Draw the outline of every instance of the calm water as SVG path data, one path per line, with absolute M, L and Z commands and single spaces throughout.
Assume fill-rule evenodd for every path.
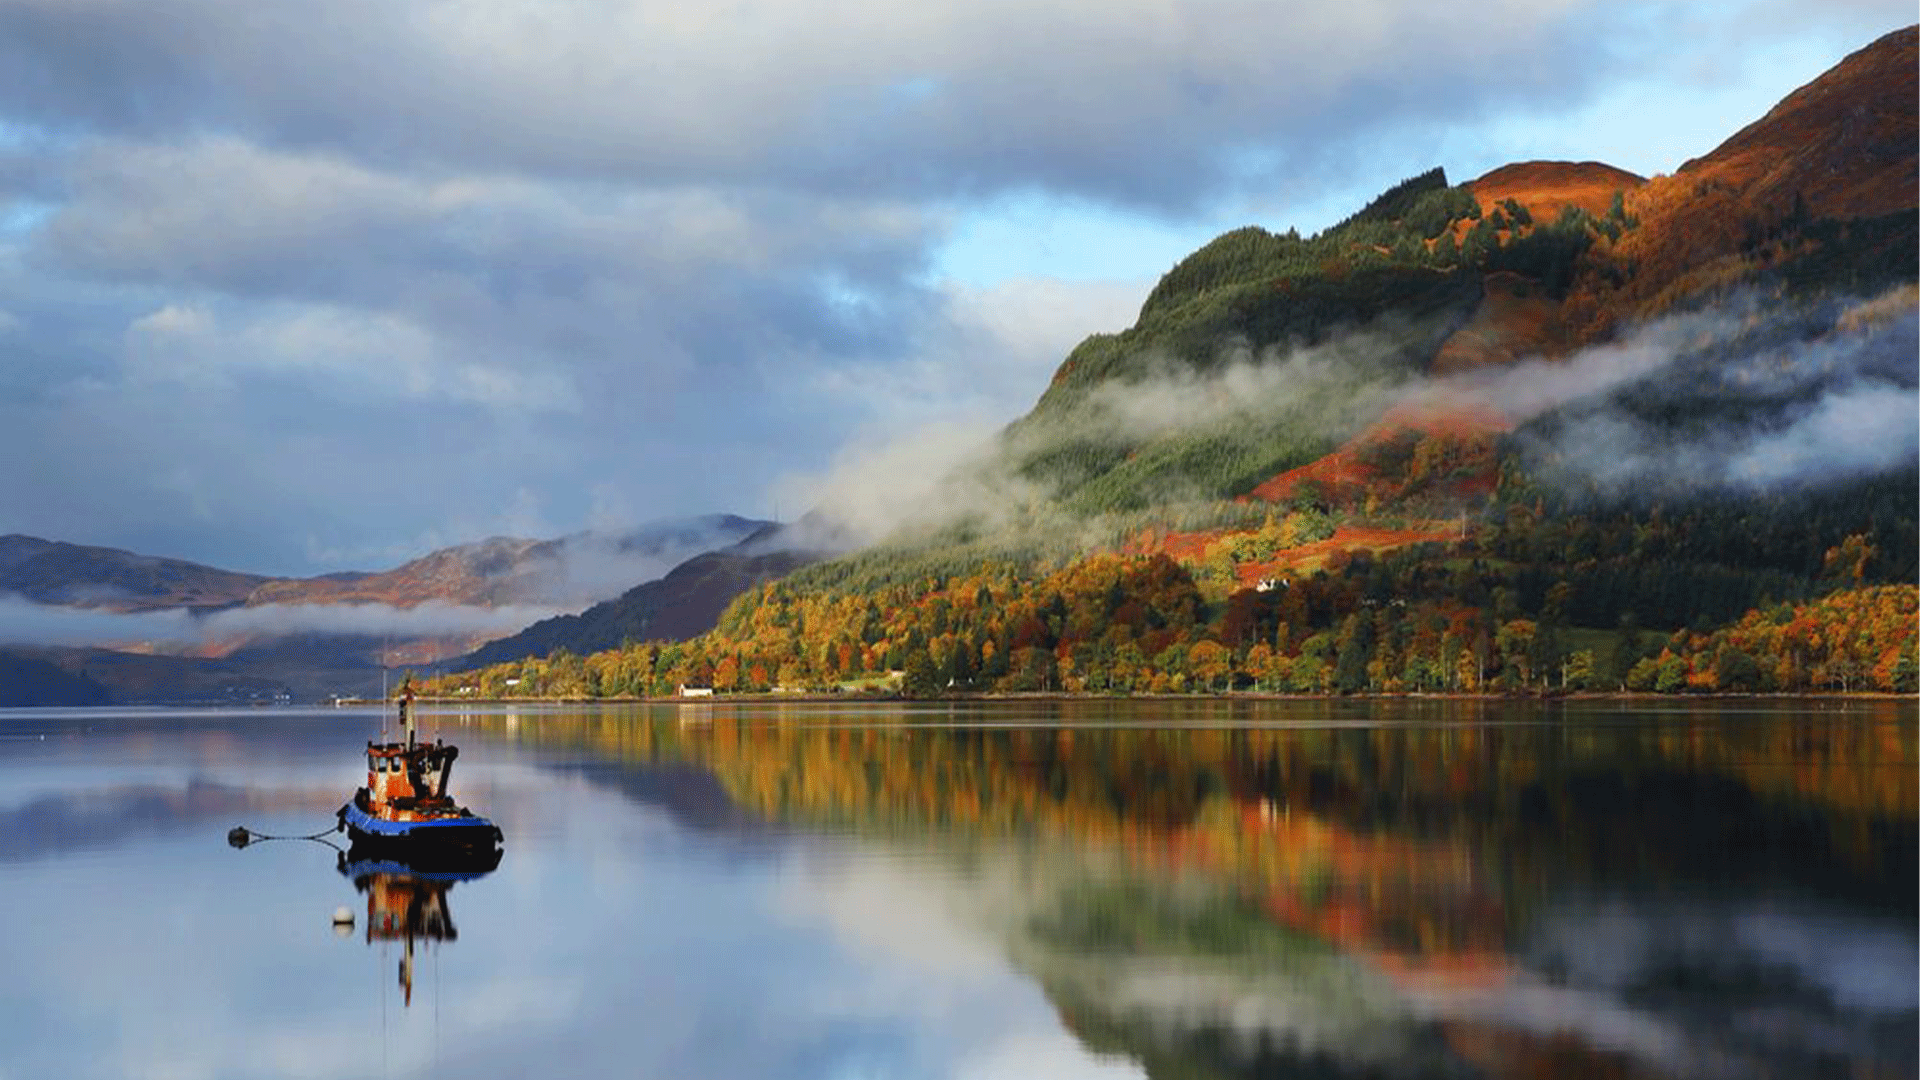
M 1914 703 L 1562 706 L 1271 703 L 549 709 L 429 716 L 428 729 L 462 746 L 453 792 L 505 828 L 506 856 L 492 873 L 451 879 L 354 864 L 315 841 L 227 845 L 229 827 L 295 835 L 323 828 L 360 778 L 358 749 L 381 728 L 375 711 L 190 712 L 0 711 L 0 1077 L 316 1077 L 1005 1078 L 1353 1076 L 1909 1077 L 1920 1067 L 1916 900 L 1916 715 Z

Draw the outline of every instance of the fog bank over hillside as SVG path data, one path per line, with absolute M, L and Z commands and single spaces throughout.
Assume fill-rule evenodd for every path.
M 1920 328 L 1913 286 L 1904 286 L 1869 300 L 1827 305 L 1815 310 L 1779 307 L 1752 293 L 1708 310 L 1653 323 L 1571 361 L 1572 372 L 1613 369 L 1627 375 L 1610 385 L 1597 384 L 1544 408 L 1514 410 L 1515 420 L 1543 419 L 1518 431 L 1518 443 L 1537 482 L 1562 492 L 1608 498 L 1627 496 L 1683 497 L 1713 492 L 1758 492 L 1786 486 L 1819 486 L 1903 468 L 1920 455 Z M 1557 380 L 1553 373 L 1518 369 L 1491 377 L 1483 388 L 1489 402 L 1526 406 L 1536 390 Z
M 540 588 L 529 595 L 553 608 L 577 608 L 618 594 L 635 585 L 658 578 L 695 555 L 731 545 L 772 524 L 764 521 L 719 514 L 662 521 L 625 529 L 592 531 L 564 538 L 555 549 L 553 563 L 540 580 Z
M 560 613 L 562 609 L 516 605 L 494 608 L 433 602 L 407 608 L 375 603 L 276 605 L 229 609 L 199 617 L 179 609 L 125 614 L 33 603 L 9 597 L 0 597 L 0 645 L 156 645 L 168 650 L 185 649 L 243 638 L 313 635 L 392 638 L 397 642 L 415 638 L 499 636 Z
M 851 444 L 825 475 L 790 477 L 788 495 L 866 543 L 970 520 L 982 528 L 1068 522 L 1056 504 L 1071 493 L 1032 479 L 1017 467 L 1034 442 L 1086 440 L 1139 447 L 1171 436 L 1246 429 L 1290 417 L 1287 433 L 1339 442 L 1396 407 L 1497 413 L 1517 429 L 1516 440 L 1538 482 L 1569 494 L 1690 493 L 1836 481 L 1898 468 L 1920 453 L 1917 315 L 1911 286 L 1867 300 L 1782 308 L 1752 294 L 1634 327 L 1616 339 L 1560 359 L 1536 359 L 1437 378 L 1410 376 L 1380 362 L 1403 343 L 1404 329 L 1387 324 L 1351 332 L 1315 347 L 1255 351 L 1227 342 L 1209 372 L 1171 363 L 1151 364 L 1152 378 L 1100 384 L 1065 418 L 1040 431 L 1012 429 L 983 416 L 928 425 L 898 437 Z M 1186 490 L 1168 501 L 1218 499 L 1219 493 Z
M 662 575 L 702 552 L 727 547 L 768 528 L 771 523 L 727 515 L 707 515 L 541 541 L 499 538 L 442 550 L 387 571 L 271 581 L 232 596 L 234 607 L 205 604 L 196 611 L 179 602 L 145 598 L 139 611 L 126 610 L 136 598 L 110 584 L 62 582 L 63 603 L 42 603 L 23 595 L 0 591 L 0 643 L 76 646 L 147 643 L 170 649 L 196 648 L 241 640 L 311 635 L 393 639 L 500 637 L 557 614 L 571 613 Z M 106 558 L 93 572 L 108 573 L 121 563 Z M 150 558 L 129 553 L 110 553 L 133 564 Z

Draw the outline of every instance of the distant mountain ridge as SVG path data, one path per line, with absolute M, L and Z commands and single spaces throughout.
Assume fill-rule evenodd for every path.
M 0 536 L 0 593 L 12 593 L 37 603 L 75 606 L 127 612 L 177 608 L 217 608 L 243 603 L 254 590 L 273 579 L 267 576 L 219 569 L 183 560 L 143 555 L 120 549 L 74 544 L 18 534 Z
M 15 534 L 0 536 L 0 594 L 11 593 L 34 602 L 118 612 L 136 612 L 172 609 L 213 610 L 237 606 L 317 604 L 386 604 L 403 608 L 430 602 L 478 606 L 585 603 L 631 583 L 607 579 L 624 563 L 656 563 L 661 571 L 700 551 L 730 545 L 772 524 L 728 513 L 661 521 L 613 533 L 582 533 L 549 540 L 497 537 L 443 548 L 384 571 L 343 571 L 299 579 L 231 571 L 183 560 Z M 575 563 L 592 572 L 576 573 Z
M 0 650 L 0 707 L 41 706 L 96 706 L 110 703 L 114 696 L 105 685 L 83 674 L 78 674 L 43 656 Z
M 702 551 L 729 546 L 772 523 L 724 513 L 656 523 L 610 534 L 580 533 L 549 541 L 499 537 L 438 550 L 389 571 L 357 575 L 268 581 L 247 598 L 250 605 L 312 603 L 385 603 L 403 607 L 431 601 L 482 606 L 516 604 L 569 606 L 595 601 L 638 580 L 645 580 Z M 645 563 L 645 570 L 630 569 Z
M 501 537 L 441 549 L 389 570 L 341 572 L 299 579 L 227 571 L 182 560 L 18 535 L 0 536 L 0 594 L 55 609 L 83 609 L 104 620 L 178 613 L 255 623 L 245 615 L 284 609 L 381 607 L 404 611 L 426 605 L 472 608 L 574 608 L 649 582 L 714 547 L 737 550 L 743 539 L 767 535 L 775 524 L 729 513 L 660 521 L 612 533 L 583 533 L 546 541 Z M 380 632 L 255 630 L 232 633 L 219 640 L 115 648 L 55 646 L 38 641 L 0 642 L 0 705 L 202 702 L 306 701 L 378 692 L 383 669 L 432 666 L 485 640 L 471 632 L 437 637 L 398 637 Z M 741 557 L 744 569 L 716 572 L 710 562 L 680 576 L 647 609 L 664 631 L 699 633 L 738 590 L 790 567 L 782 554 Z M 129 621 L 128 639 L 146 638 L 150 625 Z
M 784 527 L 770 525 L 728 549 L 696 555 L 657 580 L 641 583 L 615 599 L 601 602 L 576 615 L 563 615 L 538 622 L 517 634 L 491 642 L 447 665 L 452 670 L 461 670 L 552 653 L 559 649 L 585 654 L 619 646 L 625 640 L 685 640 L 712 629 L 729 603 L 741 593 L 824 558 L 824 554 L 786 545 L 797 542 Z

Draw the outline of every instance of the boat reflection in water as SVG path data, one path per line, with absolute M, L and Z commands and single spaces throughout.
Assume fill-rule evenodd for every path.
M 411 1005 L 416 941 L 445 942 L 458 939 L 446 897 L 456 883 L 483 878 L 497 867 L 502 856 L 499 850 L 434 859 L 402 860 L 357 844 L 341 855 L 337 867 L 366 898 L 365 939 L 368 943 L 398 941 L 405 946 L 397 974 L 405 1005 Z

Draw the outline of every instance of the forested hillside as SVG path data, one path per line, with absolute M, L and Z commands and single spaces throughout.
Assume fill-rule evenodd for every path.
M 1599 219 L 1572 205 L 1551 221 L 1538 221 L 1512 199 L 1485 212 L 1468 188 L 1450 185 L 1439 168 L 1397 184 L 1347 220 L 1310 239 L 1251 226 L 1223 235 L 1171 269 L 1147 298 L 1135 326 L 1118 334 L 1091 335 L 1068 356 L 1032 413 L 1008 429 L 1005 447 L 1017 476 L 1041 486 L 1069 510 L 1088 514 L 1243 495 L 1269 477 L 1324 456 L 1376 415 L 1386 393 L 1428 370 L 1440 349 L 1486 298 L 1488 274 L 1516 274 L 1543 297 L 1565 296 L 1583 253 L 1598 240 L 1620 236 L 1630 225 L 1621 204 Z
M 1877 41 L 1675 176 L 1645 180 L 1593 163 L 1527 163 L 1457 186 L 1439 168 L 1394 185 L 1345 221 L 1310 238 L 1253 225 L 1221 236 L 1167 271 L 1127 330 L 1089 336 L 1061 365 L 1037 403 L 954 490 L 995 492 L 853 556 L 807 567 L 740 597 L 705 637 L 504 665 L 440 681 L 445 693 L 564 695 L 649 695 L 700 684 L 724 691 L 892 688 L 907 692 L 1559 692 L 1585 690 L 1914 692 L 1920 495 L 1918 262 L 1913 29 Z

